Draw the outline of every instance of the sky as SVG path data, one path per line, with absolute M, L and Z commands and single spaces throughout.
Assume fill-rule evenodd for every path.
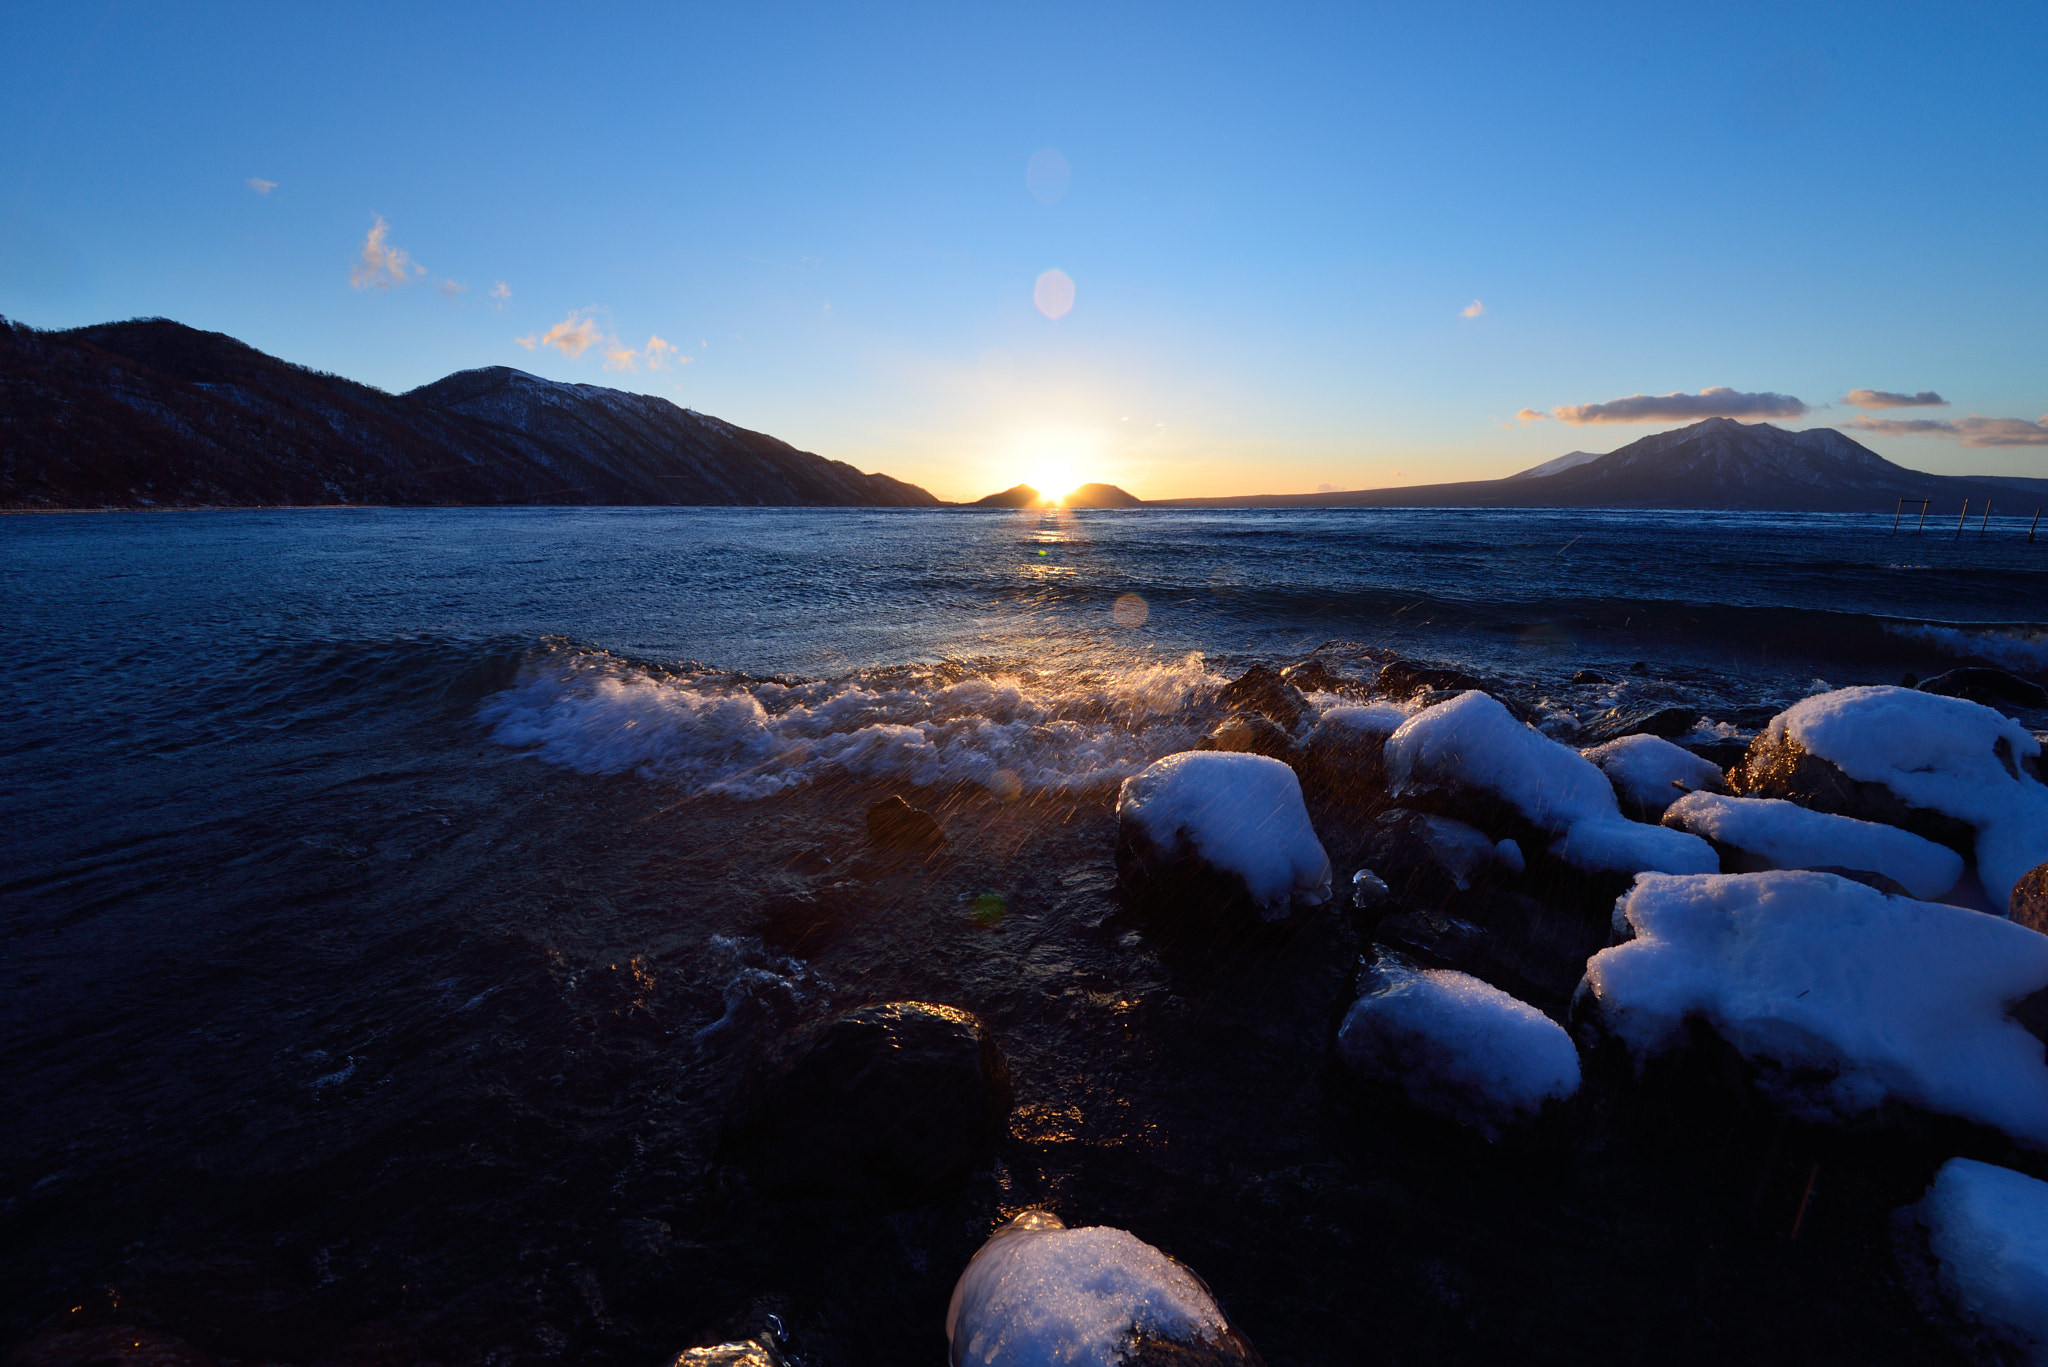
M 45 329 L 158 314 L 396 392 L 488 364 L 644 392 L 962 500 L 1024 482 L 1103 480 L 1148 497 L 1349 489 L 1501 476 L 1572 450 L 1605 451 L 1711 413 L 1843 430 L 1900 463 L 1945 473 L 2048 474 L 2048 5 L 851 6 L 153 5 L 79 1 L 0 12 L 0 315 Z

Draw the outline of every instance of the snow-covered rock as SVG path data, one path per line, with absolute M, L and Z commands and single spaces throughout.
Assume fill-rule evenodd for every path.
M 1325 709 L 1309 732 L 1307 741 L 1310 746 L 1325 745 L 1335 749 L 1377 749 L 1413 714 L 1411 709 L 1397 702 L 1379 701 L 1366 703 L 1343 703 Z
M 945 1320 L 952 1367 L 1119 1367 L 1146 1340 L 1205 1348 L 1208 1355 L 1188 1359 L 1221 1364 L 1256 1362 L 1256 1356 L 1229 1323 L 1203 1283 L 1183 1265 L 1125 1230 L 1104 1226 L 1067 1229 L 1055 1214 L 1027 1210 L 998 1230 L 972 1258 L 956 1284 Z
M 1399 1085 L 1419 1105 L 1472 1126 L 1491 1139 L 1505 1126 L 1534 1115 L 1546 1101 L 1572 1095 L 1581 1083 L 1577 1050 L 1566 1031 L 1539 1011 L 1475 977 L 1456 971 L 1421 969 L 1395 956 L 1384 956 L 1366 976 L 1366 994 L 1352 1005 L 1340 1029 L 1337 1048 L 1343 1061 L 1360 1077 Z
M 1654 821 L 1682 794 L 1693 791 L 1726 791 L 1726 779 L 1717 765 L 1658 735 L 1634 734 L 1580 752 L 1607 776 L 1620 800 Z
M 1741 871 L 1838 866 L 1884 874 L 1905 887 L 1916 899 L 1933 900 L 1953 888 L 1964 872 L 1964 860 L 1951 849 L 1894 827 L 1806 809 L 1785 800 L 1742 798 L 1698 791 L 1680 798 L 1665 812 L 1664 824 L 1749 856 L 1754 866 Z
M 1977 873 L 1994 903 L 2004 907 L 2018 878 L 2048 858 L 2048 787 L 2038 777 L 2042 744 L 2026 728 L 1992 709 L 1973 702 L 1896 687 L 1862 687 L 1837 690 L 1807 698 L 1776 717 L 1758 737 L 1745 764 L 1744 790 L 1768 796 L 1797 796 L 1772 790 L 1775 772 L 1793 769 L 1803 754 L 1823 760 L 1854 782 L 1879 785 L 1907 807 L 1938 813 L 1974 828 Z
M 1316 906 L 1330 896 L 1332 865 L 1310 822 L 1295 773 L 1282 761 L 1254 754 L 1198 751 L 1170 755 L 1122 783 L 1118 799 L 1120 869 L 1136 865 L 1149 874 L 1191 858 L 1239 879 L 1266 919 L 1285 917 L 1292 900 Z
M 2048 1150 L 2048 1072 L 2042 1043 L 2007 1015 L 2007 1006 L 2048 986 L 2048 937 L 1983 913 L 1893 896 L 1827 873 L 1776 871 L 1750 874 L 1682 877 L 1643 875 L 1617 906 L 1617 917 L 1634 938 L 1591 957 L 1582 990 L 1601 1023 L 1641 1060 L 1683 1044 L 1687 1017 L 1700 1017 L 1745 1057 L 1762 1065 L 1761 1084 L 1800 1114 L 1813 1118 L 1861 1114 L 1891 1099 L 1999 1128 L 2024 1145 Z
M 1938 1264 L 1941 1287 L 1963 1314 L 2035 1364 L 2048 1364 L 2048 1184 L 2012 1170 L 1959 1157 L 1944 1164 L 1914 1213 L 1927 1232 L 1929 1250 Z
M 1535 825 L 1557 836 L 1550 852 L 1576 867 L 1590 871 L 1702 873 L 1719 869 L 1719 859 L 1708 844 L 1684 833 L 1630 821 L 1620 813 L 1613 786 L 1599 768 L 1572 749 L 1550 739 L 1516 719 L 1501 702 L 1474 689 L 1414 715 L 1389 737 L 1384 751 L 1390 789 L 1397 794 L 1411 787 L 1468 787 L 1487 792 L 1511 804 Z

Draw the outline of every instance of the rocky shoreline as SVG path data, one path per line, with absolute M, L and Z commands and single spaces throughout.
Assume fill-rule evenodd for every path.
M 468 1102 L 433 1123 L 471 1133 L 393 1132 L 362 1140 L 339 1172 L 304 1171 L 312 1198 L 358 1204 L 322 1266 L 306 1230 L 248 1210 L 177 1258 L 144 1255 L 17 1350 L 20 1363 L 74 1361 L 127 1335 L 162 1362 L 661 1362 L 697 1344 L 796 1365 L 940 1360 L 955 1283 L 990 1233 L 1030 1210 L 1051 1210 L 1071 1231 L 1113 1226 L 1199 1274 L 1235 1339 L 1134 1347 L 1130 1361 L 1496 1360 L 1969 1360 L 1998 1341 L 1954 1299 L 1915 1211 L 1952 1158 L 2048 1179 L 2042 1155 L 1996 1125 L 1892 1098 L 1847 1118 L 1787 1103 L 1767 1059 L 1689 1015 L 1680 1046 L 1642 1054 L 1576 1000 L 1588 961 L 1628 935 L 1613 913 L 1634 871 L 1576 866 L 1553 850 L 1558 823 L 1444 767 L 1395 774 L 1387 742 L 1414 718 L 1479 694 L 1562 755 L 1649 735 L 1710 763 L 1736 793 L 1838 807 L 1785 752 L 1784 707 L 1759 705 L 1710 722 L 1653 672 L 1538 691 L 1364 652 L 1331 651 L 1231 683 L 1206 753 L 1272 758 L 1298 777 L 1302 812 L 1334 871 L 1331 896 L 1265 920 L 1213 861 L 1150 862 L 1121 833 L 1114 792 L 1028 796 L 824 782 L 761 803 L 670 799 L 637 780 L 565 779 L 569 792 L 608 802 L 606 864 L 628 866 L 667 919 L 720 918 L 721 937 L 676 942 L 651 912 L 589 912 L 585 950 L 503 950 L 495 1000 L 531 1000 L 489 1036 L 524 1035 L 496 1108 Z M 1362 1072 L 1338 1043 L 1367 973 L 1462 973 L 1528 1006 L 1577 1042 L 1578 1085 L 1509 1123 L 1480 1127 L 1432 1105 L 1401 1074 Z M 460 1190 L 479 1170 L 448 1155 L 481 1143 L 511 1167 L 554 1174 L 515 1193 Z M 1981 674 L 1940 683 L 2036 719 L 2010 683 Z M 729 956 L 721 1002 L 680 985 L 707 951 Z M 949 1119 L 903 1128 L 906 1098 L 947 1098 Z M 1701 843 L 1637 802 L 1615 819 Z M 914 1026 L 930 1048 L 882 1051 L 874 1040 Z M 1849 866 L 1819 877 L 1892 902 Z M 394 1164 L 440 1155 L 393 1186 Z M 585 1128 L 571 1145 L 529 1129 Z M 493 1228 L 453 1230 L 466 1209 Z

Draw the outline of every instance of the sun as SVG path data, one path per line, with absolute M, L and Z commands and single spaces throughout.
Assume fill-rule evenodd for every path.
M 1045 465 L 1037 468 L 1035 473 L 1025 481 L 1048 502 L 1058 502 L 1082 482 L 1070 466 L 1058 465 Z

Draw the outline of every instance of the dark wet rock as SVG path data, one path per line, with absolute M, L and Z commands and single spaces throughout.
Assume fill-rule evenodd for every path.
M 2029 708 L 2048 708 L 2048 689 L 2001 669 L 1971 666 L 1954 669 L 1916 684 L 1919 691 L 1960 698 L 1986 705 L 1999 701 Z
M 1637 661 L 1630 664 L 1627 672 L 1632 675 L 1642 676 L 1648 674 L 1649 670 L 1647 662 L 1643 661 Z
M 786 1367 L 786 1360 L 771 1343 L 749 1339 L 689 1349 L 669 1361 L 668 1367 Z
M 1509 870 L 1494 842 L 1481 829 L 1459 820 L 1406 808 L 1396 808 L 1380 814 L 1371 824 L 1363 862 L 1383 879 L 1393 899 L 1407 904 L 1439 906 L 1478 883 L 1494 881 Z
M 1001 1132 L 1012 1099 L 1007 1066 L 992 1036 L 975 1016 L 956 1007 L 917 1002 L 896 1002 L 849 1011 L 822 1029 L 800 1059 L 769 1086 L 763 1099 L 733 1128 L 732 1149 L 757 1186 L 777 1197 L 852 1196 L 895 1201 L 917 1199 L 959 1184 L 985 1158 Z
M 1281 678 L 1302 692 L 1324 692 L 1346 694 L 1364 694 L 1365 686 L 1358 680 L 1340 675 L 1331 670 L 1320 660 L 1312 659 L 1287 666 L 1280 671 Z
M 1368 868 L 1356 870 L 1352 878 L 1352 908 L 1364 910 L 1378 907 L 1390 899 L 1391 891 L 1385 881 L 1374 871 Z
M 1591 685 L 1604 684 L 1610 682 L 1606 677 L 1592 670 L 1580 670 L 1570 678 L 1569 683 L 1573 685 Z
M 1589 722 L 1582 732 L 1581 743 L 1589 746 L 1602 744 L 1628 735 L 1645 734 L 1670 739 L 1685 735 L 1693 729 L 1700 716 L 1697 706 L 1667 705 L 1643 707 L 1616 707 Z
M 1492 695 L 1520 720 L 1533 724 L 1541 718 L 1525 703 L 1511 696 L 1500 681 L 1470 674 L 1460 670 L 1418 665 L 1404 661 L 1395 661 L 1382 666 L 1372 685 L 1372 692 L 1394 698 L 1413 701 L 1423 707 L 1432 706 L 1476 689 Z
M 1764 731 L 1751 742 L 1741 764 L 1732 768 L 1728 779 L 1737 796 L 1785 799 L 1819 811 L 1895 826 L 1952 848 L 1968 859 L 1973 858 L 1976 832 L 1968 823 L 1939 812 L 1911 806 L 1883 784 L 1854 780 L 1831 762 L 1808 752 L 1791 736 Z
M 1266 666 L 1255 664 L 1237 679 L 1220 690 L 1217 701 L 1233 711 L 1255 713 L 1263 716 L 1289 732 L 1295 731 L 1309 712 L 1309 705 L 1299 689 Z
M 867 815 L 868 834 L 874 843 L 889 849 L 907 851 L 923 851 L 937 848 L 945 842 L 945 835 L 930 813 L 910 806 L 900 795 L 893 795 L 871 806 Z
M 1287 761 L 1292 760 L 1300 748 L 1288 732 L 1260 712 L 1248 711 L 1233 713 L 1197 745 L 1196 749 L 1259 754 Z
M 1224 1338 L 1185 1343 L 1144 1335 L 1135 1337 L 1119 1362 L 1119 1367 L 1262 1367 L 1263 1361 L 1243 1335 L 1232 1326 L 1225 1326 Z
M 1724 770 L 1724 779 L 1727 771 L 1741 764 L 1747 753 L 1750 742 L 1742 739 L 1730 739 L 1683 743 L 1684 747 Z
M 2043 863 L 2022 876 L 2013 888 L 2008 901 L 2008 914 L 2013 921 L 2039 932 L 2048 933 L 2048 863 Z
M 6 1360 L 10 1367 L 214 1367 L 214 1359 L 177 1337 L 130 1325 L 121 1324 L 86 1328 L 60 1328 L 47 1331 L 17 1348 Z
M 1889 896 L 1912 897 L 1911 892 L 1901 883 L 1891 877 L 1875 871 L 1860 870 L 1838 865 L 1810 866 L 1809 871 L 1829 874 L 1870 887 Z
M 1373 931 L 1374 944 L 1412 958 L 1425 967 L 1452 969 L 1480 979 L 1561 1019 L 1584 970 L 1585 960 L 1605 946 L 1606 932 L 1580 917 L 1559 916 L 1531 897 L 1498 889 L 1456 900 L 1456 912 L 1421 908 L 1384 917 Z

